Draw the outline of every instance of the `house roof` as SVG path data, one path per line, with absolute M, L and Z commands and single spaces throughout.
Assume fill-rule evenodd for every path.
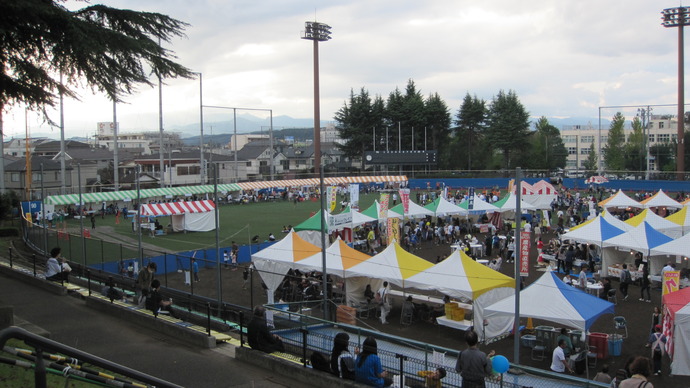
M 33 156 L 31 159 L 31 171 L 40 171 L 41 167 L 41 164 L 43 164 L 43 170 L 46 171 L 60 170 L 61 166 L 59 162 L 54 161 L 50 158 L 38 156 Z M 18 172 L 26 172 L 26 158 L 22 158 L 10 163 L 5 166 L 5 171 Z

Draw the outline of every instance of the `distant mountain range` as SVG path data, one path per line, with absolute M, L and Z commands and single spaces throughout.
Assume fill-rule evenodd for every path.
M 283 115 L 273 117 L 274 137 L 281 138 L 288 136 L 294 136 L 296 140 L 302 140 L 313 139 L 313 135 L 310 130 L 313 126 L 313 119 L 306 118 L 298 119 Z M 227 121 L 204 122 L 204 141 L 220 144 L 227 144 L 235 131 L 233 121 Z M 263 133 L 268 134 L 270 125 L 269 120 L 246 114 L 237 115 L 236 125 L 238 134 L 255 133 Z M 576 125 L 590 125 L 595 128 L 599 126 L 598 117 L 577 117 L 559 118 L 547 117 L 550 123 L 560 130 L 565 126 Z M 194 123 L 182 126 L 170 126 L 170 130 L 180 133 L 185 144 L 192 145 L 197 145 L 199 141 L 199 123 Z M 608 130 L 611 120 L 602 118 L 602 130 Z M 538 121 L 538 117 L 531 118 L 532 126 Z M 330 121 L 321 121 L 321 127 L 326 126 Z M 85 139 L 81 137 L 73 137 L 72 140 Z M 56 135 L 51 133 L 48 137 L 52 138 Z M 34 136 L 46 136 L 41 133 Z M 298 132 L 289 131 L 292 129 Z

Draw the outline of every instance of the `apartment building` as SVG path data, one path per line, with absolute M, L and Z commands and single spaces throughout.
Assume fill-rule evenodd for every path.
M 594 150 L 602 164 L 602 168 L 606 168 L 600 153 L 604 148 L 608 140 L 608 134 L 609 126 L 602 125 L 601 131 L 597 125 L 589 124 L 583 125 L 575 125 L 563 126 L 561 129 L 561 137 L 568 153 L 566 163 L 566 171 L 580 171 L 584 169 L 584 165 L 589 155 L 592 143 L 594 143 Z M 657 144 L 675 142 L 677 141 L 677 127 L 678 123 L 677 116 L 673 115 L 651 115 L 646 129 L 649 147 L 653 146 Z M 627 140 L 633 131 L 629 121 L 626 121 L 624 132 Z M 658 171 L 658 167 L 655 163 L 653 154 L 650 159 L 650 171 Z

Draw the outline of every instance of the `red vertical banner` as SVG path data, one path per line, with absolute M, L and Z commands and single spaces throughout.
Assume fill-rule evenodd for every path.
M 520 232 L 520 275 L 525 277 L 529 276 L 529 256 L 531 245 L 531 239 L 530 232 Z
M 409 204 L 410 198 L 409 200 L 410 193 L 410 189 L 404 188 L 403 189 L 399 189 L 399 196 L 400 194 L 402 205 L 403 203 L 404 214 L 409 214 Z

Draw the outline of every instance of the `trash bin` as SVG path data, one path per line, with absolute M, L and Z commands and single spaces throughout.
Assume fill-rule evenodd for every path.
M 536 340 L 536 336 L 534 335 L 522 335 L 520 338 L 521 346 L 529 348 L 533 348 L 535 345 Z
M 584 373 L 586 369 L 586 356 L 587 352 L 581 352 L 570 356 L 569 362 L 571 367 L 577 375 Z
M 620 356 L 622 352 L 622 344 L 623 340 L 622 335 L 616 334 L 610 334 L 608 340 L 608 351 L 611 356 Z
M 608 334 L 604 333 L 589 333 L 589 345 L 595 347 L 596 347 L 597 359 L 604 359 L 608 357 Z

